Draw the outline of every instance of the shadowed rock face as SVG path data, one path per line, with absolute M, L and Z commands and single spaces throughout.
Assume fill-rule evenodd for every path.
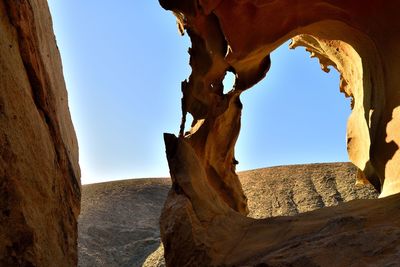
M 75 266 L 77 262 L 77 219 L 80 208 L 80 172 L 78 164 L 78 148 L 75 134 L 69 113 L 67 95 L 62 72 L 61 60 L 54 36 L 49 9 L 45 0 L 0 0 L 0 266 Z
M 291 47 L 303 46 L 319 59 L 323 70 L 328 71 L 328 66 L 334 67 L 341 73 L 340 90 L 348 97 L 352 97 L 352 112 L 348 120 L 347 131 L 347 147 L 350 159 L 359 169 L 357 178 L 359 183 L 369 182 L 380 191 L 382 197 L 400 192 L 400 134 L 400 93 L 398 73 L 400 69 L 399 57 L 400 53 L 400 23 L 394 10 L 400 8 L 400 2 L 374 0 L 364 1 L 362 5 L 357 1 L 336 1 L 320 0 L 298 1 L 250 1 L 205 0 L 195 1 L 160 0 L 161 6 L 176 15 L 181 33 L 187 32 L 193 45 L 189 50 L 192 72 L 188 80 L 182 81 L 182 121 L 179 139 L 167 134 L 165 140 L 173 185 L 161 216 L 161 231 L 165 247 L 167 264 L 171 266 L 183 266 L 195 263 L 214 265 L 244 263 L 252 257 L 265 253 L 266 247 L 281 244 L 287 236 L 274 240 L 276 232 L 259 230 L 267 226 L 279 232 L 293 226 L 297 231 L 290 238 L 303 234 L 310 229 L 292 225 L 289 221 L 269 220 L 252 222 L 243 216 L 248 213 L 247 201 L 235 171 L 234 147 L 239 133 L 241 110 L 240 94 L 254 85 L 266 76 L 270 65 L 270 53 L 288 39 L 292 39 Z M 248 254 L 232 255 L 239 241 L 247 239 L 242 235 L 254 237 L 254 243 L 240 243 L 252 249 Z M 233 72 L 236 77 L 233 89 L 225 95 L 222 82 L 227 71 Z M 329 221 L 329 213 L 321 211 L 314 216 L 323 216 L 319 222 L 321 227 Z M 185 122 L 188 111 L 194 119 L 189 131 L 185 133 Z M 342 211 L 348 215 L 355 210 L 347 206 Z M 262 233 L 263 242 L 256 237 L 256 232 Z M 305 223 L 302 216 L 298 225 Z

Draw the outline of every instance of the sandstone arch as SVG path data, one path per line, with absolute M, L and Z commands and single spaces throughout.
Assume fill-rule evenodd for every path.
M 285 40 L 303 34 L 296 43 L 307 46 L 320 45 L 315 50 L 337 64 L 346 59 L 357 65 L 357 57 L 349 47 L 343 46 L 348 55 L 335 58 L 331 53 L 343 41 L 351 46 L 361 58 L 363 90 L 350 89 L 343 84 L 343 88 L 355 96 L 355 132 L 349 132 L 351 157 L 371 182 L 382 188 L 382 197 L 399 191 L 400 141 L 400 96 L 399 89 L 400 23 L 398 19 L 399 1 L 381 1 L 311 0 L 304 1 L 272 0 L 198 0 L 160 0 L 161 6 L 175 12 L 182 31 L 185 27 L 192 40 L 191 61 L 193 72 L 189 80 L 182 83 L 183 97 L 182 103 L 183 113 L 190 112 L 195 120 L 190 135 L 183 137 L 184 126 L 179 139 L 166 134 L 167 155 L 174 184 L 162 214 L 161 227 L 168 265 L 174 266 L 259 264 L 264 263 L 278 264 L 290 252 L 299 254 L 314 253 L 314 260 L 321 264 L 346 251 L 357 252 L 350 257 L 342 257 L 342 265 L 350 265 L 355 257 L 360 260 L 364 254 L 375 255 L 380 250 L 369 240 L 379 240 L 378 246 L 389 247 L 393 253 L 375 261 L 381 265 L 398 264 L 395 253 L 400 250 L 398 240 L 400 235 L 399 194 L 376 201 L 361 201 L 296 217 L 254 220 L 242 216 L 247 213 L 246 200 L 235 172 L 234 144 L 240 129 L 240 92 L 247 89 L 264 77 L 269 67 L 269 52 Z M 53 33 L 48 7 L 45 0 L 0 1 L 0 251 L 0 266 L 74 266 L 77 262 L 76 242 L 77 236 L 76 222 L 80 207 L 80 187 L 77 142 L 69 112 L 60 58 Z M 222 80 L 226 71 L 235 72 L 238 76 L 235 90 L 224 96 L 222 88 Z M 348 235 L 363 251 L 352 251 L 350 247 L 336 247 L 332 242 Z M 342 74 L 350 80 L 355 74 L 344 75 L 349 70 L 347 62 Z M 309 265 L 308 258 L 299 258 L 296 264 Z
M 174 183 L 161 218 L 162 234 L 167 262 L 172 266 L 185 266 L 196 262 L 211 265 L 234 265 L 247 263 L 258 256 L 260 264 L 262 256 L 276 246 L 296 237 L 293 232 L 281 238 L 275 234 L 293 227 L 312 235 L 312 229 L 302 229 L 299 218 L 297 227 L 289 221 L 281 222 L 281 226 L 275 225 L 279 220 L 253 221 L 244 217 L 247 212 L 246 200 L 235 172 L 234 146 L 240 130 L 240 93 L 250 88 L 267 74 L 270 64 L 269 53 L 289 38 L 293 39 L 292 46 L 304 46 L 314 55 L 318 57 L 324 70 L 330 65 L 338 69 L 341 74 L 340 91 L 353 98 L 353 105 L 347 128 L 348 150 L 351 161 L 360 169 L 359 178 L 360 182 L 368 181 L 382 191 L 381 197 L 400 192 L 400 174 L 399 129 L 400 89 L 396 83 L 398 79 L 394 74 L 400 67 L 395 59 L 399 54 L 400 25 L 394 12 L 400 5 L 392 1 L 383 3 L 377 0 L 365 1 L 362 6 L 355 1 L 252 1 L 248 0 L 226 1 L 197 1 L 159 0 L 163 8 L 174 11 L 181 29 L 186 29 L 192 41 L 192 46 L 189 50 L 192 73 L 188 79 L 182 83 L 182 108 L 183 116 L 179 139 L 165 134 L 167 153 L 172 179 Z M 236 74 L 235 89 L 223 95 L 222 81 L 227 70 Z M 194 121 L 188 135 L 183 135 L 186 112 L 192 114 Z M 240 255 L 235 254 L 238 245 L 251 248 Z M 314 227 L 322 227 L 327 221 L 320 220 Z M 264 234 L 267 244 L 258 239 L 260 233 Z M 342 212 L 349 212 L 350 206 L 346 205 Z M 320 214 L 329 215 L 324 210 Z

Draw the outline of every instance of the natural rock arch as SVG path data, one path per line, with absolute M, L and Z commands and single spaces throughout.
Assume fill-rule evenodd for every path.
M 347 84 L 356 84 L 351 89 L 343 83 L 343 88 L 355 97 L 353 132 L 349 130 L 351 158 L 365 174 L 366 178 L 382 188 L 382 197 L 400 191 L 400 131 L 400 95 L 399 91 L 400 23 L 398 19 L 399 1 L 386 1 L 310 0 L 304 1 L 228 0 L 160 0 L 162 6 L 175 12 L 182 32 L 185 28 L 192 40 L 191 56 L 192 74 L 189 80 L 183 83 L 183 113 L 190 112 L 196 121 L 189 136 L 177 138 L 170 135 L 165 136 L 168 157 L 173 183 L 161 220 L 162 237 L 165 247 L 167 264 L 173 266 L 257 264 L 262 263 L 279 263 L 289 253 L 305 256 L 315 252 L 315 262 L 321 265 L 324 261 L 343 260 L 336 265 L 350 265 L 365 254 L 375 255 L 379 246 L 397 245 L 400 234 L 399 194 L 377 201 L 361 201 L 294 217 L 254 220 L 244 217 L 247 211 L 246 200 L 235 172 L 234 144 L 239 133 L 241 104 L 238 95 L 263 78 L 269 67 L 269 53 L 283 41 L 300 34 L 311 35 L 315 37 L 300 36 L 296 43 L 310 47 L 336 64 L 345 66 L 341 71 Z M 70 116 L 60 57 L 55 40 L 46 0 L 0 1 L 0 226 L 0 266 L 73 266 L 77 264 L 77 219 L 80 208 L 80 177 L 77 142 Z M 227 95 L 223 94 L 222 81 L 227 70 L 237 73 L 236 89 Z M 363 250 L 354 251 L 346 244 L 336 247 L 327 241 L 349 235 Z M 379 261 L 380 265 L 394 265 L 399 262 L 394 253 Z M 347 63 L 358 66 L 361 58 L 362 80 L 353 73 Z M 345 252 L 356 254 L 346 257 L 334 257 Z M 298 264 L 308 265 L 307 259 L 301 258 Z M 337 56 L 334 48 L 340 48 Z
M 399 4 L 392 2 L 367 1 L 361 6 L 354 1 L 249 1 L 182 1 L 160 0 L 161 5 L 176 15 L 181 33 L 188 32 L 193 45 L 189 50 L 192 73 L 188 80 L 182 83 L 182 106 L 183 116 L 179 139 L 165 134 L 167 153 L 173 184 L 161 218 L 161 232 L 163 239 L 167 264 L 174 266 L 184 266 L 195 262 L 212 265 L 234 265 L 247 263 L 255 257 L 260 258 L 274 246 L 296 237 L 295 232 L 278 239 L 275 233 L 295 227 L 302 234 L 301 227 L 288 221 L 283 222 L 278 220 L 254 221 L 244 217 L 247 212 L 246 199 L 235 171 L 234 146 L 239 133 L 241 108 L 240 94 L 264 78 L 270 65 L 269 54 L 286 40 L 292 38 L 292 46 L 303 46 L 320 59 L 324 70 L 329 65 L 335 66 L 341 74 L 340 90 L 353 98 L 352 111 L 348 122 L 347 133 L 349 159 L 360 169 L 359 182 L 370 182 L 386 196 L 400 191 L 400 156 L 399 149 L 400 137 L 395 129 L 400 123 L 399 112 L 400 98 L 394 70 L 400 67 L 394 58 L 400 53 L 400 49 L 396 44 L 400 36 L 398 30 L 400 26 L 393 11 Z M 235 89 L 223 95 L 222 81 L 227 71 L 235 72 L 236 76 Z M 189 134 L 183 135 L 186 112 L 192 114 L 194 121 Z M 234 253 L 239 245 L 249 250 L 238 254 Z M 269 243 L 264 245 L 257 238 L 261 234 Z M 325 222 L 319 221 L 314 227 L 323 227 Z

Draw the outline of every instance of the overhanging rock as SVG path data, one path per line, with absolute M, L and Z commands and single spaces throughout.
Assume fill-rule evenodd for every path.
M 241 108 L 240 95 L 266 76 L 270 66 L 270 53 L 288 39 L 292 39 L 291 47 L 303 46 L 314 56 L 318 57 L 323 71 L 328 71 L 330 65 L 341 73 L 340 89 L 346 96 L 352 98 L 352 112 L 348 120 L 347 131 L 347 148 L 350 160 L 359 168 L 359 182 L 369 182 L 381 191 L 381 198 L 400 192 L 400 79 L 397 74 L 400 70 L 400 24 L 396 10 L 400 9 L 400 3 L 393 1 L 344 1 L 311 0 L 307 1 L 268 1 L 242 0 L 196 1 L 160 0 L 160 6 L 175 13 L 181 33 L 187 32 L 193 45 L 189 50 L 192 72 L 189 78 L 182 83 L 182 124 L 179 138 L 166 135 L 167 156 L 174 185 L 167 200 L 161 220 L 161 226 L 167 264 L 172 266 L 215 265 L 235 265 L 247 263 L 272 263 L 265 256 L 275 248 L 282 248 L 288 241 L 303 235 L 313 236 L 315 229 L 328 227 L 332 210 L 315 212 L 309 219 L 316 219 L 311 228 L 301 226 L 305 217 L 254 221 L 245 217 L 248 211 L 246 199 L 235 171 L 236 162 L 234 148 L 240 130 Z M 355 206 L 365 212 L 372 203 L 348 205 L 337 209 L 356 220 L 366 216 L 369 225 L 375 224 L 374 218 L 364 214 L 355 213 Z M 236 76 L 234 87 L 224 95 L 223 80 L 227 72 L 232 72 Z M 186 115 L 189 111 L 194 119 L 189 131 L 185 132 Z M 400 205 L 394 196 L 390 205 Z M 385 200 L 372 205 L 389 205 Z M 397 211 L 394 216 L 397 228 L 399 215 Z M 292 220 L 299 221 L 298 229 L 293 225 Z M 328 264 L 320 258 L 319 264 Z M 338 233 L 333 231 L 328 233 L 334 236 Z

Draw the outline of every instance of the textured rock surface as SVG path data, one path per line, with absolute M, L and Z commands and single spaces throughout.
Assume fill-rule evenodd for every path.
M 166 140 L 167 153 L 173 184 L 161 218 L 161 230 L 168 265 L 181 266 L 195 263 L 210 264 L 238 263 L 246 259 L 246 252 L 239 255 L 230 254 L 244 234 L 253 238 L 257 227 L 265 228 L 268 224 L 273 229 L 293 227 L 300 231 L 289 237 L 302 236 L 311 229 L 293 225 L 290 221 L 270 220 L 251 222 L 243 216 L 248 212 L 247 201 L 235 171 L 234 146 L 239 133 L 241 109 L 240 94 L 264 78 L 270 66 L 270 52 L 287 40 L 292 39 L 292 47 L 303 46 L 319 59 L 323 70 L 328 72 L 328 65 L 336 68 L 341 74 L 340 90 L 347 96 L 352 98 L 352 112 L 347 123 L 347 147 L 350 159 L 359 169 L 357 178 L 359 183 L 369 182 L 380 191 L 382 197 L 400 192 L 400 134 L 400 90 L 399 85 L 400 57 L 400 23 L 396 12 L 400 7 L 399 1 L 387 1 L 371 0 L 362 2 L 342 0 L 337 1 L 323 0 L 295 1 L 243 0 L 194 1 L 160 0 L 161 6 L 176 15 L 181 33 L 187 32 L 193 45 L 189 50 L 192 72 L 188 80 L 182 82 L 182 120 L 179 141 L 167 135 Z M 236 75 L 233 89 L 225 95 L 222 82 L 228 70 Z M 255 239 L 247 256 L 264 253 L 267 245 L 262 245 Z M 286 242 L 282 236 L 275 241 L 274 230 L 262 232 L 265 243 Z M 185 122 L 188 111 L 194 119 L 190 130 L 185 134 Z M 325 225 L 328 219 L 327 211 L 319 211 L 316 216 L 326 216 L 318 222 Z M 350 216 L 351 204 L 340 210 Z
M 376 200 L 356 200 L 334 207 L 323 208 L 295 216 L 277 217 L 262 219 L 254 219 L 246 217 L 235 211 L 218 198 L 217 192 L 208 184 L 206 175 L 200 164 L 196 153 L 184 139 L 177 139 L 172 136 L 166 136 L 167 150 L 170 166 L 175 179 L 180 181 L 179 185 L 173 185 L 168 195 L 160 220 L 160 230 L 165 250 L 166 266 L 260 266 L 301 266 L 349 266 L 367 263 L 371 266 L 394 266 L 400 259 L 400 212 L 400 194 Z M 334 202 L 340 192 L 332 190 L 333 194 L 327 202 Z M 306 199 L 303 193 L 284 199 Z M 186 191 L 190 196 L 190 202 L 186 195 Z M 367 240 L 375 240 L 366 244 Z M 290 207 L 296 207 L 295 202 Z M 310 207 L 307 203 L 304 207 Z
M 82 208 L 79 220 L 79 266 L 116 266 L 141 266 L 149 254 L 155 250 L 160 244 L 159 225 L 158 220 L 170 186 L 170 179 L 140 179 L 87 185 L 82 185 Z
M 79 266 L 141 266 L 148 267 L 165 266 L 163 246 L 154 251 L 160 242 L 159 229 L 159 217 L 169 189 L 171 185 L 170 179 L 163 179 L 142 179 L 87 185 L 82 185 L 82 208 L 79 220 Z M 284 215 L 292 215 L 322 207 L 336 205 L 341 202 L 356 199 L 377 198 L 377 192 L 369 185 L 355 186 L 356 168 L 350 163 L 332 163 L 330 164 L 317 164 L 284 166 L 260 169 L 239 173 L 239 177 L 245 193 L 249 198 L 250 217 L 259 218 Z
M 150 255 L 146 260 L 143 265 L 142 267 L 165 267 L 166 265 L 164 255 L 164 248 L 162 244 L 162 242 L 159 247 L 153 252 Z
M 9 1 L 0 0 L 0 7 L 0 266 L 75 266 L 77 262 L 77 219 L 80 207 L 80 172 L 78 164 L 78 146 L 68 107 L 67 95 L 62 72 L 61 61 L 55 39 L 49 9 L 45 0 L 21 0 Z
M 399 126 L 400 97 L 396 71 L 400 68 L 397 59 L 400 49 L 397 44 L 400 38 L 399 30 L 400 24 L 394 11 L 400 4 L 394 1 L 368 0 L 361 7 L 357 1 L 326 1 L 322 0 L 302 1 L 258 1 L 192 1 L 160 0 L 161 5 L 166 9 L 173 10 L 177 17 L 181 30 L 185 29 L 192 41 L 192 46 L 189 51 L 192 73 L 187 81 L 182 82 L 183 99 L 182 104 L 184 119 L 188 111 L 194 119 L 190 133 L 186 138 L 202 161 L 210 183 L 229 206 L 245 214 L 245 200 L 234 172 L 235 161 L 233 150 L 240 127 L 241 104 L 239 97 L 242 91 L 248 89 L 262 79 L 268 71 L 270 64 L 269 53 L 285 41 L 292 38 L 292 47 L 304 46 L 316 57 L 320 59 L 322 70 L 329 71 L 328 65 L 336 67 L 341 74 L 340 90 L 347 96 L 353 99 L 352 112 L 349 118 L 347 133 L 349 155 L 352 162 L 361 169 L 369 180 L 386 195 L 400 191 L 398 176 L 400 172 L 400 139 L 396 126 Z M 228 70 L 236 75 L 235 85 L 229 93 L 223 94 L 222 80 Z M 183 123 L 181 135 L 184 129 Z

